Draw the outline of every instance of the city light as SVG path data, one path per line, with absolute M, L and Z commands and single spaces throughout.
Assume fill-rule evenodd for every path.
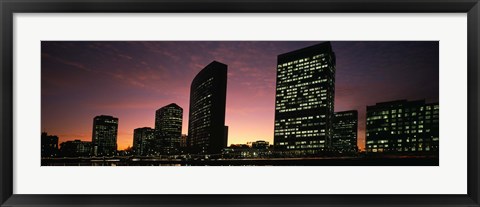
M 192 77 L 190 84 L 178 80 L 170 83 L 190 90 L 183 90 L 182 95 L 166 99 L 172 103 L 161 106 L 152 106 L 150 115 L 134 119 L 125 118 L 112 107 L 91 109 L 95 113 L 111 115 L 93 115 L 93 125 L 90 138 L 66 140 L 51 129 L 41 133 L 42 165 L 92 165 L 96 166 L 147 165 L 328 165 L 438 165 L 439 137 L 439 109 L 438 98 L 438 85 L 424 92 L 424 98 L 407 94 L 394 96 L 376 95 L 367 96 L 372 90 L 363 91 L 359 87 L 357 92 L 365 95 L 359 98 L 354 94 L 345 95 L 345 80 L 352 77 L 341 73 L 347 62 L 344 57 L 346 51 L 353 52 L 339 42 L 322 42 L 277 54 L 275 74 L 268 71 L 261 75 L 263 80 L 276 79 L 271 85 L 272 106 L 262 107 L 272 115 L 270 123 L 262 121 L 259 126 L 269 125 L 270 135 L 246 138 L 253 141 L 237 142 L 239 134 L 251 131 L 244 129 L 241 123 L 255 124 L 257 118 L 245 118 L 236 122 L 227 118 L 235 112 L 237 102 L 250 101 L 255 107 L 256 99 L 248 94 L 233 102 L 228 102 L 243 89 L 230 89 L 231 79 L 235 83 L 248 79 L 232 79 L 239 76 L 249 76 L 253 69 L 231 70 L 232 66 L 226 61 L 219 62 L 213 59 Z M 115 80 L 128 81 L 146 93 L 153 91 L 146 82 L 141 84 L 127 77 L 116 75 Z M 124 137 L 121 127 L 124 122 L 136 125 L 128 139 Z M 51 126 L 57 122 L 47 118 L 51 114 L 45 113 L 41 124 L 57 129 L 60 125 Z M 437 70 L 433 77 L 438 79 L 438 55 L 424 61 L 432 64 Z M 49 55 L 45 55 L 46 66 L 54 67 Z M 427 47 L 438 51 L 438 42 L 431 42 Z M 177 89 L 166 85 L 161 92 L 166 98 L 166 91 Z M 46 99 L 45 110 L 53 112 L 48 104 L 57 104 Z M 147 62 L 139 60 L 142 66 L 152 68 Z M 120 142 L 124 143 L 126 139 L 131 145 L 119 147 Z M 418 47 L 424 42 L 414 43 L 405 42 Z M 341 101 L 346 97 L 353 97 L 350 102 Z M 355 99 L 366 104 L 357 106 Z M 243 64 L 233 59 L 234 66 Z M 388 64 L 391 59 L 385 59 L 383 64 Z M 348 65 L 354 68 L 362 63 Z M 264 118 L 263 114 L 258 114 L 258 119 Z M 143 120 L 153 120 L 151 125 Z M 52 41 L 53 46 L 62 43 Z M 109 73 L 99 71 L 96 75 Z M 341 48 L 337 52 L 336 43 Z M 134 100 L 140 105 L 142 100 Z M 143 76 L 139 80 L 149 79 Z M 79 65 L 69 64 L 75 68 Z M 157 80 L 161 78 L 152 74 Z M 50 77 L 42 75 L 46 80 Z M 426 103 L 425 99 L 433 100 Z M 131 93 L 135 96 L 140 93 Z

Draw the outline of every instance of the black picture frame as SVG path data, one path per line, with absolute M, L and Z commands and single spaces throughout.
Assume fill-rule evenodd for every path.
M 374 205 L 397 206 L 480 206 L 479 175 L 479 125 L 478 120 L 479 94 L 479 33 L 480 7 L 479 0 L 361 0 L 223 0 L 87 0 L 83 1 L 51 0 L 0 0 L 1 18 L 1 49 L 0 60 L 2 68 L 1 79 L 1 105 L 0 109 L 1 121 L 0 164 L 1 168 L 0 185 L 0 206 L 187 206 L 370 206 Z M 13 100 L 13 17 L 14 13 L 112 13 L 114 12 L 143 13 L 158 12 L 173 13 L 202 12 L 255 13 L 259 12 L 274 13 L 284 12 L 291 13 L 321 12 L 338 13 L 467 13 L 468 23 L 468 158 L 468 193 L 464 195 L 27 195 L 13 194 L 13 118 L 13 110 L 15 106 Z

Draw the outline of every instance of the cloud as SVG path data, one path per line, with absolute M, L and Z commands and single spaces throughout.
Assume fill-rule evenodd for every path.
M 133 58 L 133 57 L 123 54 L 119 54 L 116 56 L 118 56 L 125 59 L 130 60 L 134 59 Z
M 60 63 L 66 65 L 82 70 L 88 72 L 98 73 L 100 72 L 92 69 L 91 69 L 80 63 L 67 60 L 61 58 L 55 57 L 51 55 L 46 53 L 42 53 L 42 59 L 50 59 L 52 60 Z
M 114 67 L 118 70 L 113 70 L 109 68 L 105 65 L 97 65 L 97 69 L 93 69 L 84 64 L 55 56 L 51 55 L 47 53 L 42 53 L 42 61 L 51 60 L 60 64 L 66 65 L 71 67 L 88 73 L 92 73 L 97 75 L 103 75 L 112 79 L 118 80 L 125 84 L 135 87 L 139 88 L 143 88 L 158 92 L 164 92 L 166 91 L 161 89 L 167 87 L 168 84 L 166 80 L 171 77 L 165 72 L 166 70 L 162 65 L 158 65 L 154 68 L 150 68 L 148 63 L 144 61 L 140 63 L 146 67 L 139 67 L 134 70 L 129 70 L 126 66 Z M 119 54 L 116 56 L 121 56 L 126 59 L 133 59 L 132 57 L 125 55 Z M 51 79 L 52 83 L 56 82 Z M 43 79 L 46 80 L 51 80 L 49 79 Z

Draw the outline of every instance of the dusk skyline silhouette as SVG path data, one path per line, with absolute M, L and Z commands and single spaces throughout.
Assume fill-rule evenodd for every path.
M 42 41 L 41 74 L 41 117 L 42 129 L 50 134 L 59 136 L 59 142 L 77 139 L 91 142 L 93 118 L 98 115 L 110 115 L 119 118 L 117 148 L 121 150 L 133 145 L 133 129 L 143 127 L 154 127 L 155 110 L 174 102 L 184 109 L 182 132 L 187 135 L 190 85 L 195 75 L 209 63 L 215 60 L 228 65 L 226 116 L 225 125 L 229 125 L 228 145 L 260 140 L 266 140 L 273 144 L 275 103 L 275 88 L 277 55 L 316 44 L 323 41 L 158 41 L 154 42 L 136 41 L 74 41 L 68 42 Z M 438 102 L 439 92 L 439 41 L 412 42 L 408 41 L 332 41 L 332 47 L 336 57 L 335 94 L 335 111 L 358 110 L 358 146 L 363 150 L 365 146 L 365 116 L 366 106 L 381 102 L 404 99 L 413 100 L 424 99 L 428 102 Z

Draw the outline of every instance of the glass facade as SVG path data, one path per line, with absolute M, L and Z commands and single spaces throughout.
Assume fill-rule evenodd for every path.
M 226 92 L 227 82 L 227 65 L 214 61 L 199 72 L 192 82 L 190 92 L 190 101 L 188 139 L 188 144 L 192 153 L 198 153 L 219 154 L 223 148 L 225 148 L 227 144 L 227 131 L 225 125 Z
M 94 156 L 112 156 L 116 155 L 117 145 L 118 118 L 111 116 L 101 115 L 94 118 L 93 126 L 92 145 L 92 151 Z
M 353 153 L 358 151 L 357 143 L 358 123 L 358 113 L 355 109 L 350 111 L 335 112 L 333 126 L 334 130 L 334 134 L 332 140 L 332 148 L 335 152 L 346 153 Z
M 178 153 L 180 147 L 182 127 L 183 109 L 175 103 L 172 103 L 157 110 L 155 117 L 155 128 L 158 144 L 158 149 L 161 154 L 173 154 Z
M 402 100 L 393 102 L 378 103 L 373 106 L 367 106 L 366 141 L 366 149 L 367 153 L 380 153 L 384 152 L 407 153 L 417 154 L 420 152 L 438 152 L 439 142 L 439 103 L 432 103 L 426 104 L 424 100 L 418 101 L 411 101 Z
M 335 68 L 336 60 L 330 42 L 326 42 L 277 56 L 277 65 L 276 94 L 274 140 L 275 150 L 285 152 L 292 155 L 296 155 L 315 154 L 329 150 L 331 138 L 333 134 L 332 123 L 334 108 Z

